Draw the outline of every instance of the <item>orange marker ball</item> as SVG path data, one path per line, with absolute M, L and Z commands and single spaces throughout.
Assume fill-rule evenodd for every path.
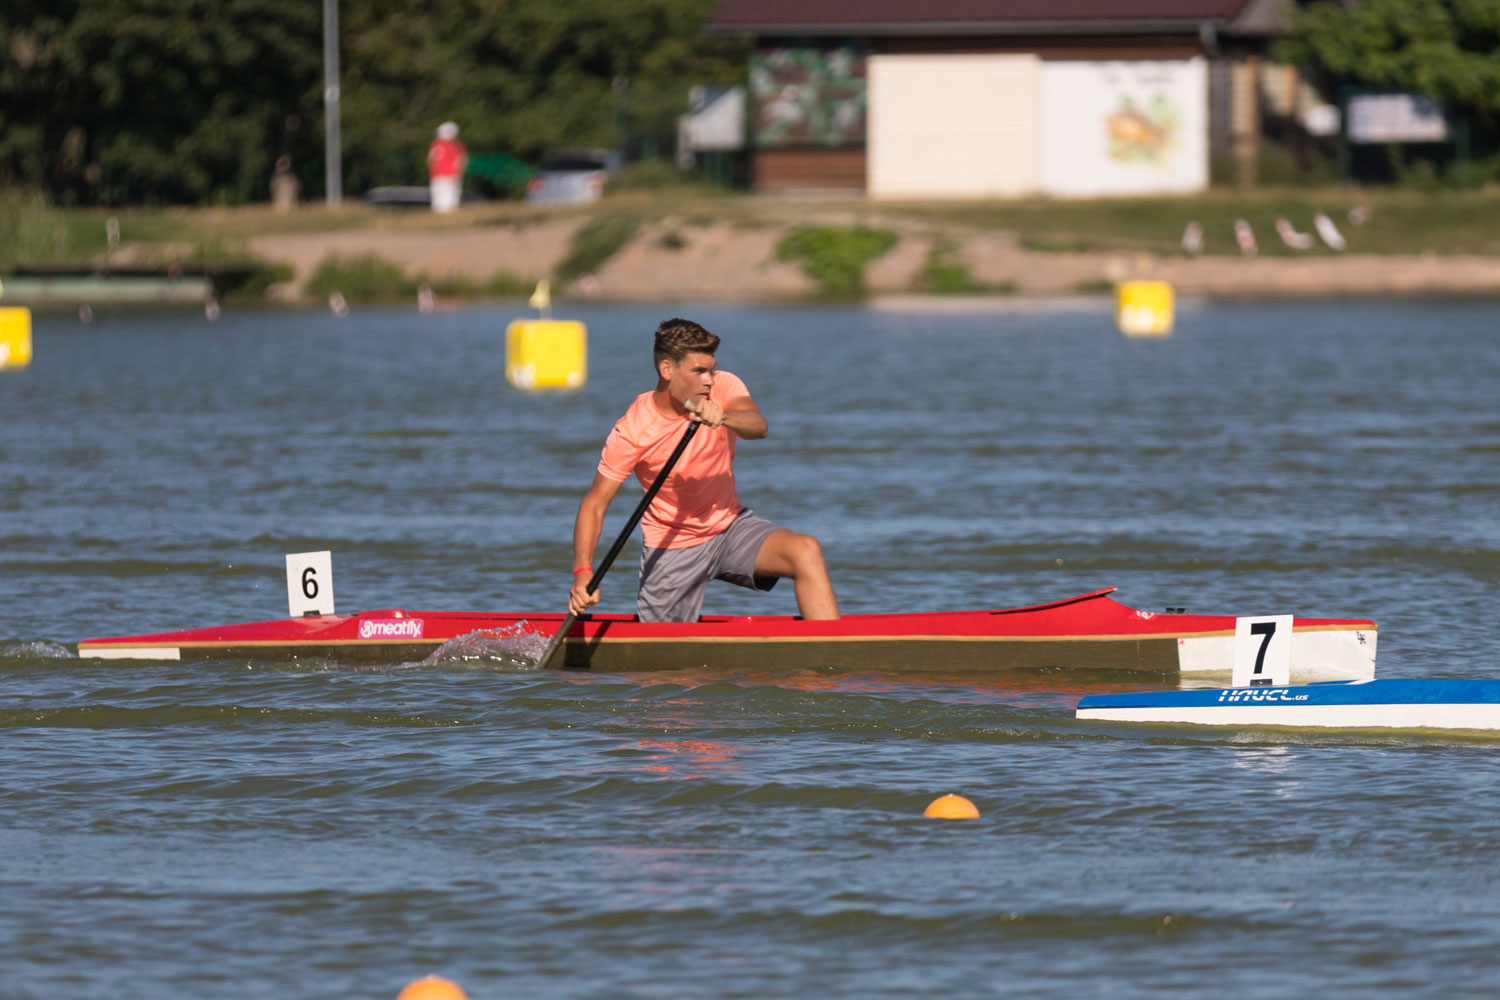
M 433 974 L 413 981 L 405 986 L 395 1000 L 467 1000 L 466 994 L 458 985 L 447 979 Z
M 955 794 L 947 794 L 936 799 L 927 806 L 923 817 L 930 818 L 953 819 L 971 819 L 979 817 L 979 812 L 973 803 L 966 798 Z

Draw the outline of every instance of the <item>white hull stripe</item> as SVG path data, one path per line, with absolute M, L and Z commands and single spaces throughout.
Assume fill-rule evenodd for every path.
M 175 646 L 125 647 L 120 648 L 105 646 L 86 647 L 81 645 L 78 652 L 80 658 L 121 659 L 181 660 L 180 648 Z
M 1210 708 L 1147 708 L 1079 709 L 1076 714 L 1078 719 L 1106 721 L 1168 723 L 1217 726 L 1282 726 L 1324 728 L 1362 728 L 1500 730 L 1500 704 L 1422 704 L 1418 705 L 1306 706 L 1286 705 L 1239 705 Z
M 1365 681 L 1301 685 L 1229 688 L 1215 690 L 1165 691 L 1087 696 L 1078 702 L 1076 713 L 1078 719 L 1228 726 L 1288 726 L 1362 728 L 1500 729 L 1500 681 L 1449 679 L 1384 679 Z

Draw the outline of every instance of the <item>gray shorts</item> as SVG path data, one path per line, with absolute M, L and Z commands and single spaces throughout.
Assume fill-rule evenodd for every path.
M 697 620 L 700 615 L 708 582 L 715 578 L 757 591 L 769 591 L 775 584 L 778 577 L 758 577 L 754 575 L 755 560 L 763 543 L 779 526 L 755 515 L 747 508 L 724 531 L 705 542 L 681 548 L 642 548 L 638 613 L 640 620 L 651 622 L 685 622 Z

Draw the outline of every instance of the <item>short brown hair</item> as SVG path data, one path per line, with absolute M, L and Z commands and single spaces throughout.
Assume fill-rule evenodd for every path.
M 720 338 L 695 322 L 679 318 L 673 318 L 662 322 L 656 330 L 654 344 L 654 364 L 659 364 L 662 359 L 670 359 L 675 363 L 681 363 L 688 353 L 715 354 L 720 343 Z

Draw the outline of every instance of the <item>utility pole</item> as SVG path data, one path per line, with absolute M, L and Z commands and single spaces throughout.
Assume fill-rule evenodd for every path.
M 337 0 L 323 0 L 324 17 L 325 105 L 326 172 L 327 204 L 334 207 L 340 204 L 342 191 L 340 137 L 340 105 Z

